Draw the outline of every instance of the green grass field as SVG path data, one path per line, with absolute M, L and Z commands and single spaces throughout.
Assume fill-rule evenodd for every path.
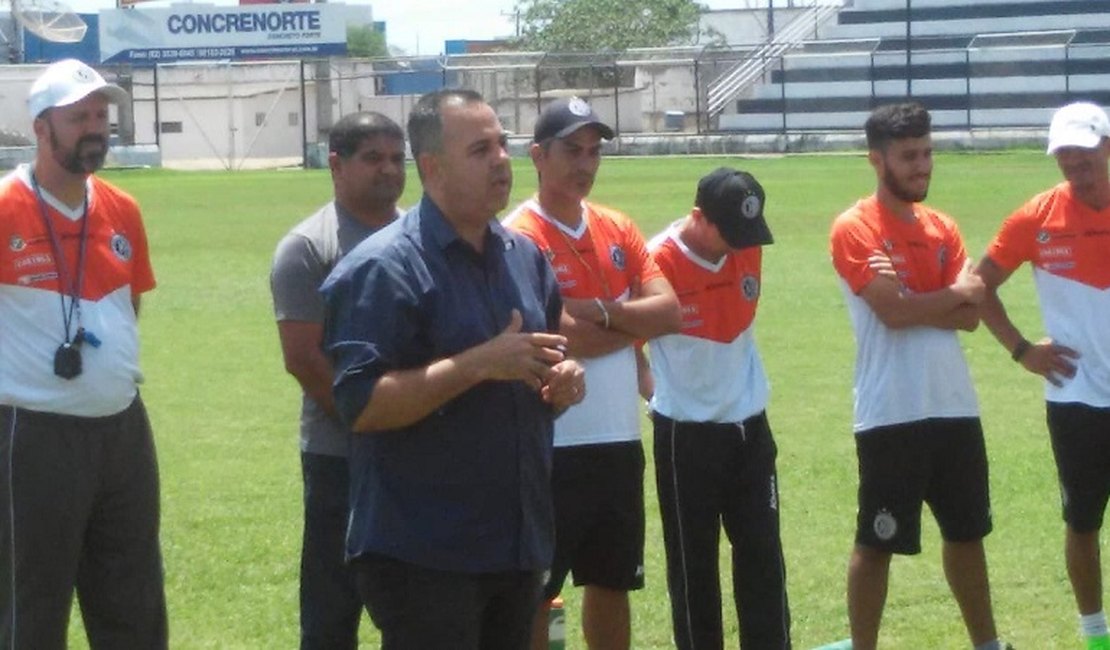
M 297 441 L 298 389 L 282 367 L 268 291 L 268 264 L 277 241 L 290 227 L 331 196 L 327 171 L 232 172 L 109 171 L 105 176 L 134 194 L 143 205 L 159 287 L 144 300 L 142 322 L 145 397 L 157 435 L 162 474 L 164 551 L 173 649 L 296 648 L 301 485 Z M 689 209 L 697 178 L 721 163 L 753 171 L 768 191 L 767 212 L 777 243 L 768 249 L 757 337 L 774 388 L 769 417 L 780 447 L 780 487 L 795 647 L 806 649 L 847 636 L 844 590 L 846 561 L 854 531 L 856 464 L 851 428 L 851 386 L 854 340 L 827 252 L 828 225 L 839 211 L 873 190 L 873 175 L 862 155 L 770 158 L 693 158 L 607 159 L 592 198 L 628 211 L 649 237 Z M 1038 379 L 1020 371 L 984 329 L 962 338 L 978 389 L 991 463 L 995 530 L 987 542 L 997 620 L 1001 634 L 1022 649 L 1079 648 L 1075 614 L 1062 560 L 1062 526 Z M 958 218 L 973 257 L 980 254 L 1004 216 L 1027 197 L 1059 179 L 1053 160 L 1035 151 L 1000 154 L 938 154 L 930 203 Z M 969 644 L 942 575 L 937 528 L 927 516 L 921 556 L 895 559 L 880 645 L 889 648 L 965 648 Z M 635 648 L 670 648 L 670 623 L 654 477 L 650 467 L 645 481 L 648 498 L 647 588 L 633 596 Z M 1032 339 L 1042 333 L 1028 271 L 1018 272 L 1002 292 L 1014 317 Z M 535 191 L 535 175 L 528 161 L 518 160 L 513 204 Z M 568 589 L 568 648 L 581 648 L 577 591 Z M 404 205 L 419 197 L 419 182 L 411 172 Z M 86 647 L 76 614 L 71 633 L 74 648 Z M 735 616 L 725 607 L 731 647 L 737 647 Z M 367 620 L 362 637 L 366 647 L 377 647 L 377 637 Z M 732 591 L 725 571 L 726 603 Z

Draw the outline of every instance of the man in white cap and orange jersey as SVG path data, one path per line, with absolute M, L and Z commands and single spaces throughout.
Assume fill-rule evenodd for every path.
M 141 381 L 137 319 L 141 294 L 155 287 L 140 210 L 133 197 L 92 175 L 103 165 L 108 150 L 109 104 L 129 101 L 126 93 L 79 60 L 63 60 L 48 67 L 32 86 L 28 100 L 37 147 L 33 164 L 21 166 L 0 180 L 0 503 L 0 648 L 64 649 L 75 587 L 90 648 L 167 648 L 167 627 L 159 533 L 159 484 L 152 433 L 137 386 Z
M 552 481 L 556 521 L 556 551 L 544 594 L 547 600 L 559 594 L 569 572 L 575 585 L 584 587 L 582 622 L 588 648 L 628 649 L 631 634 L 628 592 L 643 587 L 644 508 L 643 503 L 643 457 L 634 342 L 677 331 L 681 323 L 678 302 L 670 284 L 647 253 L 645 239 L 627 215 L 587 201 L 600 164 L 602 139 L 611 139 L 614 133 L 580 97 L 555 100 L 544 109 L 536 122 L 530 154 L 539 176 L 538 194 L 518 207 L 504 222 L 534 240 L 552 263 L 565 308 L 560 330 L 568 339 L 569 355 L 583 359 L 589 390 L 582 402 L 570 408 L 555 423 Z M 542 606 L 535 621 L 533 647 L 545 647 L 547 608 Z
M 1110 490 L 1110 252 L 1110 122 L 1102 108 L 1089 102 L 1076 102 L 1059 109 L 1051 120 L 1047 153 L 1054 156 L 1065 181 L 1031 198 L 1005 220 L 977 268 L 987 290 L 981 309 L 982 320 L 1018 365 L 1044 378 L 1047 420 L 1061 490 L 1065 535 L 1066 564 L 1088 649 L 1110 650 L 1110 636 L 1103 607 L 1099 535 Z M 1025 261 L 1031 263 L 1046 336 L 1032 343 L 1009 317 L 996 291 Z

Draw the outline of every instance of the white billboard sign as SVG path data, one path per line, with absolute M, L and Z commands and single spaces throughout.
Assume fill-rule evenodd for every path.
M 165 8 L 139 8 L 102 10 L 98 19 L 101 62 L 142 64 L 207 59 L 249 59 L 307 57 L 341 55 L 346 53 L 345 6 L 324 4 L 281 4 L 234 6 L 180 4 Z

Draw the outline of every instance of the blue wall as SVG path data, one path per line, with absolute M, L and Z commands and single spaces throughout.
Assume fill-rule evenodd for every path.
M 444 88 L 444 77 L 441 65 L 437 60 L 415 59 L 407 62 L 412 72 L 396 72 L 383 77 L 384 94 L 391 95 L 414 94 L 422 94 Z

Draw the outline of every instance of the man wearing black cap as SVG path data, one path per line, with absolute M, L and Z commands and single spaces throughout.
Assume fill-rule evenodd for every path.
M 785 568 L 780 538 L 775 443 L 765 413 L 770 391 L 753 333 L 761 285 L 762 247 L 774 241 L 763 215 L 765 193 L 751 174 L 721 167 L 700 180 L 693 210 L 649 242 L 649 250 L 679 297 L 682 310 L 682 331 L 649 340 L 655 389 L 651 397 L 656 478 L 664 535 L 675 644 L 681 650 L 724 647 L 718 552 L 721 525 L 732 543 L 733 588 L 742 648 L 775 649 L 790 648 L 790 617 L 785 585 Z
M 574 584 L 585 586 L 583 601 L 583 630 L 589 648 L 628 649 L 631 635 L 628 591 L 642 588 L 644 531 L 643 488 L 644 457 L 640 439 L 640 416 L 633 342 L 676 331 L 680 324 L 679 304 L 668 281 L 651 260 L 642 236 L 627 215 L 586 201 L 600 164 L 601 140 L 615 135 L 583 99 L 572 98 L 552 102 L 537 119 L 530 154 L 539 175 L 538 195 L 518 207 L 504 222 L 535 241 L 553 264 L 565 308 L 561 332 L 567 336 L 570 355 L 583 359 L 589 390 L 584 400 L 561 416 L 555 423 L 555 452 L 552 481 L 556 515 L 556 551 L 545 593 L 548 600 L 559 594 L 567 574 L 573 572 Z M 538 613 L 534 647 L 546 647 L 546 605 Z
M 847 591 L 853 649 L 873 650 L 877 645 L 892 555 L 919 554 L 922 503 L 928 503 L 943 535 L 943 568 L 975 650 L 1000 650 L 992 609 L 983 539 L 992 530 L 987 461 L 977 399 L 956 330 L 976 330 L 985 290 L 983 281 L 973 273 L 958 227 L 952 218 L 921 203 L 927 195 L 933 165 L 929 113 L 916 103 L 879 106 L 866 121 L 868 159 L 877 176 L 877 190 L 839 215 L 832 225 L 830 249 L 857 339 L 854 428 L 860 478 L 855 545 L 849 563 Z

